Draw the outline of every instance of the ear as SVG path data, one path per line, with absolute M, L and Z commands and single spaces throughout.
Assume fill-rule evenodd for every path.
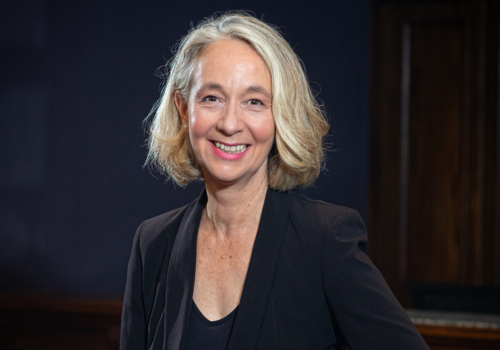
M 179 90 L 176 90 L 175 93 L 174 97 L 175 103 L 182 121 L 183 125 L 187 127 L 188 125 L 188 114 L 187 112 L 188 106 L 187 102 L 182 95 Z

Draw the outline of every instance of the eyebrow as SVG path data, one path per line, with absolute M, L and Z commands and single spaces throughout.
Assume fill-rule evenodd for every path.
M 216 83 L 207 83 L 203 85 L 198 89 L 201 90 L 206 90 L 204 89 L 213 90 L 220 90 L 222 91 L 223 89 L 221 85 Z
M 260 86 L 249 86 L 251 87 L 247 88 L 247 92 L 253 92 L 260 93 L 267 97 L 267 98 L 272 99 L 272 97 L 270 93 L 267 90 Z
M 261 86 L 255 85 L 257 86 L 251 86 L 247 88 L 246 93 L 251 92 L 260 93 L 267 97 L 267 98 L 272 99 L 272 97 L 270 93 L 265 89 Z M 216 83 L 207 83 L 203 85 L 202 85 L 199 90 L 216 90 L 223 91 L 223 87 L 220 84 Z

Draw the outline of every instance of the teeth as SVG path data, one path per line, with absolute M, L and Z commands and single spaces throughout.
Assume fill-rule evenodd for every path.
M 214 145 L 218 148 L 222 150 L 227 153 L 232 154 L 240 153 L 244 152 L 247 148 L 247 146 L 242 144 L 235 146 L 230 146 L 222 144 L 218 142 L 215 142 Z

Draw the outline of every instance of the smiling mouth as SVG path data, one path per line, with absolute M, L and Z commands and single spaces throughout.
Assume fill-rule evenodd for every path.
M 215 147 L 221 150 L 226 153 L 231 154 L 236 154 L 245 152 L 247 148 L 247 145 L 242 144 L 234 146 L 235 145 L 231 146 L 227 145 L 214 141 L 211 142 L 215 145 Z

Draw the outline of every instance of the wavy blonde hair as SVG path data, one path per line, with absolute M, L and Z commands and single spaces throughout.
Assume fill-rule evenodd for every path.
M 325 150 L 323 140 L 329 129 L 324 110 L 313 95 L 300 60 L 277 29 L 244 12 L 229 12 L 207 18 L 189 32 L 180 42 L 174 56 L 166 65 L 165 75 L 167 79 L 160 99 L 155 106 L 150 116 L 148 145 L 149 151 L 146 164 L 150 165 L 182 187 L 192 181 L 203 177 L 200 165 L 196 159 L 187 133 L 182 126 L 181 118 L 175 104 L 175 92 L 179 91 L 184 99 L 188 100 L 191 83 L 191 77 L 195 66 L 199 58 L 208 46 L 220 40 L 242 40 L 249 44 L 262 58 L 270 71 L 272 79 L 272 107 L 276 128 L 275 144 L 270 152 L 268 162 L 268 172 L 269 186 L 275 190 L 286 191 L 298 186 L 306 186 L 312 184 L 319 174 L 323 166 Z

